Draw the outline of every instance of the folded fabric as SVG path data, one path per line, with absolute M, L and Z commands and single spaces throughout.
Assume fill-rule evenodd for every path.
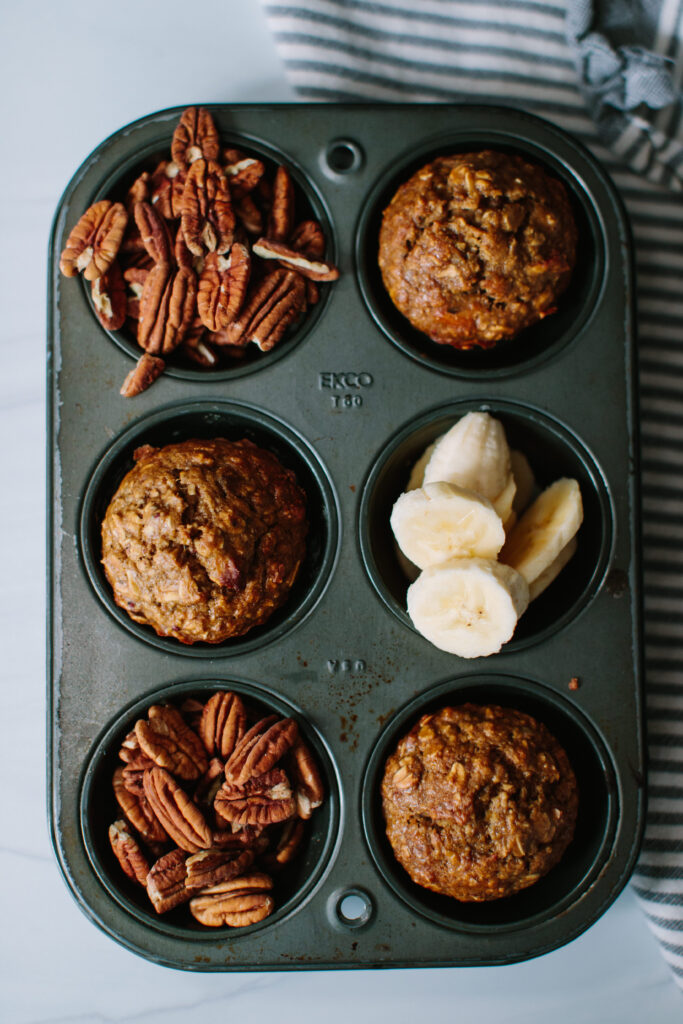
M 649 759 L 647 830 L 633 884 L 678 983 L 683 987 L 683 482 L 680 472 L 683 430 L 683 206 L 678 192 L 683 186 L 683 0 L 604 0 L 489 0 L 480 3 L 455 0 L 264 0 L 264 6 L 293 86 L 308 100 L 453 102 L 462 100 L 514 104 L 551 119 L 583 141 L 608 168 L 626 203 L 634 231 L 638 274 L 639 369 L 642 461 L 645 645 Z

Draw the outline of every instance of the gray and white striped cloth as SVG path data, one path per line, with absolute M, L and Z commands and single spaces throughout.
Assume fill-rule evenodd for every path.
M 680 192 L 683 187 L 683 0 L 605 0 L 601 5 L 587 0 L 410 0 L 262 0 L 291 82 L 304 99 L 325 101 L 483 101 L 513 103 L 554 121 L 584 142 L 607 167 L 626 202 L 635 234 L 638 280 L 646 658 L 649 757 L 649 811 L 643 850 L 632 882 L 678 983 L 683 987 L 683 472 L 683 208 Z

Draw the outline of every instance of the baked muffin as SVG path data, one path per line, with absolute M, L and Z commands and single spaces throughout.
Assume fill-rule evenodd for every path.
M 460 349 L 492 347 L 500 340 L 510 338 L 553 311 L 558 297 L 566 289 L 575 262 L 577 231 L 567 193 L 562 183 L 518 155 L 487 150 L 480 152 L 438 157 L 400 186 L 383 215 L 379 247 L 379 262 L 384 284 L 395 306 L 413 325 L 436 342 Z
M 573 837 L 578 803 L 576 779 L 566 754 L 545 726 L 519 710 L 466 704 L 423 716 L 387 760 L 381 789 L 387 836 L 398 861 L 418 885 L 461 901 L 483 901 L 509 896 L 533 884 L 559 861 Z
M 286 600 L 304 556 L 307 529 L 305 496 L 291 471 L 283 467 L 274 455 L 248 440 L 188 440 L 159 449 L 147 445 L 134 452 L 135 466 L 123 479 L 109 505 L 102 524 L 102 564 L 117 604 L 137 622 L 149 625 L 161 636 L 171 636 L 188 645 L 200 641 L 213 644 L 242 635 L 263 622 Z

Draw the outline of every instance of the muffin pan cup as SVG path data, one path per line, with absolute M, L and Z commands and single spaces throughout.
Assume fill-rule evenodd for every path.
M 475 106 L 243 106 L 210 107 L 225 143 L 277 153 L 296 168 L 313 206 L 320 209 L 341 274 L 314 317 L 270 359 L 256 360 L 238 374 L 165 375 L 135 400 L 117 394 L 134 354 L 112 340 L 96 321 L 82 283 L 59 277 L 58 258 L 68 232 L 87 206 L 132 171 L 138 155 L 166 150 L 181 109 L 151 115 L 111 136 L 85 161 L 67 188 L 56 213 L 51 241 L 48 310 L 48 733 L 49 809 L 55 852 L 67 882 L 84 913 L 117 941 L 154 962 L 203 971 L 497 964 L 532 957 L 568 942 L 595 921 L 624 887 L 637 855 L 644 815 L 639 524 L 631 239 L 621 204 L 603 169 L 561 130 L 517 110 Z M 81 809 L 103 736 L 116 733 L 130 707 L 157 695 L 220 685 L 251 688 L 293 707 L 322 747 L 333 798 L 323 860 L 312 880 L 287 897 L 286 912 L 245 931 L 175 930 L 135 914 L 102 882 L 88 852 L 94 822 L 81 823 Z M 225 429 L 227 409 L 236 427 L 269 426 L 277 449 L 291 439 L 305 466 L 320 512 L 315 530 L 322 555 L 301 604 L 284 605 L 281 623 L 265 641 L 212 650 L 153 643 L 118 621 L 90 579 L 99 572 L 92 497 L 105 464 L 134 437 L 160 443 L 160 424 L 173 437 L 195 423 L 210 426 L 217 410 L 217 437 Z M 378 514 L 377 481 L 400 488 L 435 423 L 477 408 L 489 408 L 536 448 L 525 452 L 548 482 L 576 467 L 590 487 L 585 535 L 595 564 L 582 565 L 583 577 L 557 581 L 552 608 L 537 627 L 520 622 L 518 638 L 488 659 L 465 661 L 432 648 L 402 617 L 396 571 L 386 550 L 377 568 L 369 538 L 391 539 L 388 522 L 364 519 Z M 515 349 L 486 358 L 454 359 L 395 320 L 387 328 L 373 270 L 378 204 L 389 188 L 435 154 L 486 147 L 512 149 L 544 163 L 566 182 L 579 216 L 581 274 L 574 292 Z M 436 907 L 426 891 L 415 894 L 386 856 L 376 792 L 382 758 L 425 709 L 460 699 L 500 702 L 532 711 L 576 751 L 586 795 L 580 837 L 536 891 L 491 905 Z

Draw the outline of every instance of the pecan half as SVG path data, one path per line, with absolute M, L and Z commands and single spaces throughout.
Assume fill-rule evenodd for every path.
M 144 795 L 143 786 L 143 773 L 145 769 L 152 767 L 155 763 L 145 754 L 141 753 L 136 757 L 127 763 L 123 769 L 122 777 L 124 786 L 129 792 L 140 796 Z
M 150 180 L 150 193 L 149 200 L 166 220 L 177 219 L 181 214 L 185 175 L 178 164 L 173 161 L 161 161 L 153 173 Z
M 217 162 L 200 159 L 191 165 L 186 178 L 182 202 L 181 225 L 187 246 L 194 255 L 202 256 L 209 252 L 225 253 L 234 241 L 235 218 L 226 177 Z
M 146 251 L 155 264 L 171 265 L 172 260 L 172 250 L 170 234 L 163 218 L 151 204 L 146 202 L 140 202 L 134 206 L 134 218 Z
M 211 115 L 205 108 L 192 106 L 187 108 L 183 113 L 173 135 L 171 146 L 172 160 L 181 167 L 186 168 L 191 164 L 202 158 L 215 161 L 219 159 L 220 151 L 220 143 L 218 133 Z
M 246 345 L 250 341 L 254 341 L 262 351 L 269 351 L 280 341 L 289 325 L 298 317 L 305 307 L 305 281 L 299 274 L 281 268 L 272 272 L 260 283 L 252 294 L 239 317 L 225 329 L 224 333 L 213 340 L 217 343 L 224 337 L 228 345 Z
M 130 217 L 133 214 L 135 203 L 149 200 L 151 178 L 149 172 L 144 171 L 136 179 L 128 190 L 125 204 Z
M 306 827 L 301 818 L 291 818 L 284 823 L 280 837 L 274 849 L 260 857 L 260 861 L 271 872 L 279 871 L 294 859 L 301 845 Z
M 214 849 L 204 850 L 189 857 L 186 863 L 187 872 L 186 885 L 187 889 L 194 890 L 203 889 L 232 879 L 239 876 L 253 863 L 255 854 L 253 850 L 246 848 L 238 850 Z
M 230 191 L 234 199 L 240 199 L 255 188 L 265 173 L 265 164 L 260 160 L 248 156 L 239 150 L 227 148 L 224 152 L 224 172 L 229 181 Z
M 198 731 L 201 739 L 209 754 L 218 754 L 225 762 L 230 756 L 246 731 L 246 711 L 240 697 L 230 691 L 218 691 L 208 700 L 203 709 Z
M 243 736 L 225 765 L 225 775 L 227 781 L 241 786 L 255 776 L 261 775 L 269 770 L 291 748 L 298 736 L 298 726 L 293 718 L 280 719 L 275 716 L 270 716 L 257 723 Z
M 127 313 L 127 300 L 126 283 L 118 264 L 115 260 L 105 273 L 91 281 L 91 296 L 98 320 L 105 329 L 113 331 L 121 328 L 125 321 Z
M 294 789 L 298 815 L 303 819 L 307 819 L 311 817 L 313 811 L 322 804 L 324 797 L 324 787 L 318 767 L 311 752 L 305 743 L 299 738 L 292 747 L 289 753 L 289 766 Z
M 333 281 L 339 278 L 339 269 L 332 264 L 321 260 L 311 260 L 298 251 L 283 243 L 267 238 L 259 238 L 253 245 L 253 253 L 263 259 L 269 260 L 274 259 L 296 271 L 305 277 L 315 281 Z
M 112 782 L 115 798 L 127 820 L 147 843 L 158 843 L 166 841 L 168 837 L 166 832 L 145 795 L 141 797 L 128 791 L 124 783 L 123 768 L 122 765 L 115 770 Z
M 234 200 L 234 205 L 235 213 L 241 225 L 248 234 L 254 235 L 258 235 L 262 234 L 264 222 L 262 213 L 249 194 L 248 194 Z
M 140 748 L 133 728 L 126 736 L 123 741 L 118 755 L 120 760 L 126 763 L 129 763 L 137 758 L 140 754 Z
M 179 849 L 175 849 L 158 859 L 150 869 L 147 879 L 147 891 L 150 899 L 157 913 L 161 914 L 189 900 L 191 895 L 185 886 L 187 853 Z
M 274 900 L 267 894 L 272 887 L 272 880 L 266 874 L 255 872 L 248 875 L 215 885 L 190 901 L 190 910 L 195 919 L 205 925 L 215 927 L 225 926 L 242 927 L 259 922 L 269 916 L 274 908 Z
M 120 390 L 120 394 L 124 397 L 135 397 L 150 387 L 163 372 L 165 368 L 165 361 L 160 358 L 147 353 L 143 353 L 136 365 L 127 375 Z
M 323 231 L 318 221 L 308 220 L 299 223 L 292 233 L 289 242 L 290 247 L 310 259 L 315 260 L 320 259 L 324 256 L 326 242 Z
M 158 262 L 149 273 L 144 283 L 140 301 L 140 316 L 138 328 L 138 344 L 151 354 L 167 354 L 175 349 L 182 341 L 194 318 L 197 282 L 194 272 L 184 266 L 174 272 L 168 264 Z
M 218 357 L 215 352 L 203 339 L 201 334 L 199 338 L 190 331 L 183 341 L 181 347 L 185 356 L 201 366 L 208 368 L 214 368 L 218 363 Z M 203 334 L 205 330 L 204 325 L 201 325 Z
M 292 817 L 296 812 L 296 803 L 285 772 L 276 768 L 249 780 L 241 785 L 228 782 L 224 783 L 216 795 L 214 806 L 220 815 L 232 824 L 265 826 L 278 823 Z
M 283 242 L 288 239 L 294 226 L 295 200 L 294 186 L 289 172 L 286 167 L 279 165 L 273 185 L 272 202 L 268 224 L 267 234 L 270 239 Z
M 182 849 L 189 853 L 195 853 L 202 849 L 209 849 L 212 844 L 212 832 L 198 807 L 180 787 L 164 768 L 155 767 L 145 771 L 143 778 L 144 793 L 152 808 L 173 841 Z
M 92 280 L 104 274 L 115 258 L 120 248 L 128 221 L 128 214 L 123 204 L 102 200 L 90 206 L 81 217 L 69 235 L 60 259 L 60 270 L 66 277 L 74 277 L 81 271 L 87 280 Z
M 145 887 L 149 871 L 149 865 L 143 851 L 128 830 L 126 821 L 118 818 L 109 828 L 108 835 L 113 852 L 123 871 L 130 878 Z
M 234 242 L 227 257 L 212 252 L 206 257 L 198 285 L 197 306 L 202 323 L 211 331 L 215 332 L 224 328 L 235 319 L 243 304 L 246 295 L 251 266 L 251 257 L 246 246 Z
M 208 758 L 200 737 L 187 725 L 179 712 L 174 708 L 164 705 L 152 705 L 148 711 L 148 718 L 139 720 L 135 726 L 135 733 L 142 752 L 157 765 L 185 780 L 196 780 L 208 769 Z

